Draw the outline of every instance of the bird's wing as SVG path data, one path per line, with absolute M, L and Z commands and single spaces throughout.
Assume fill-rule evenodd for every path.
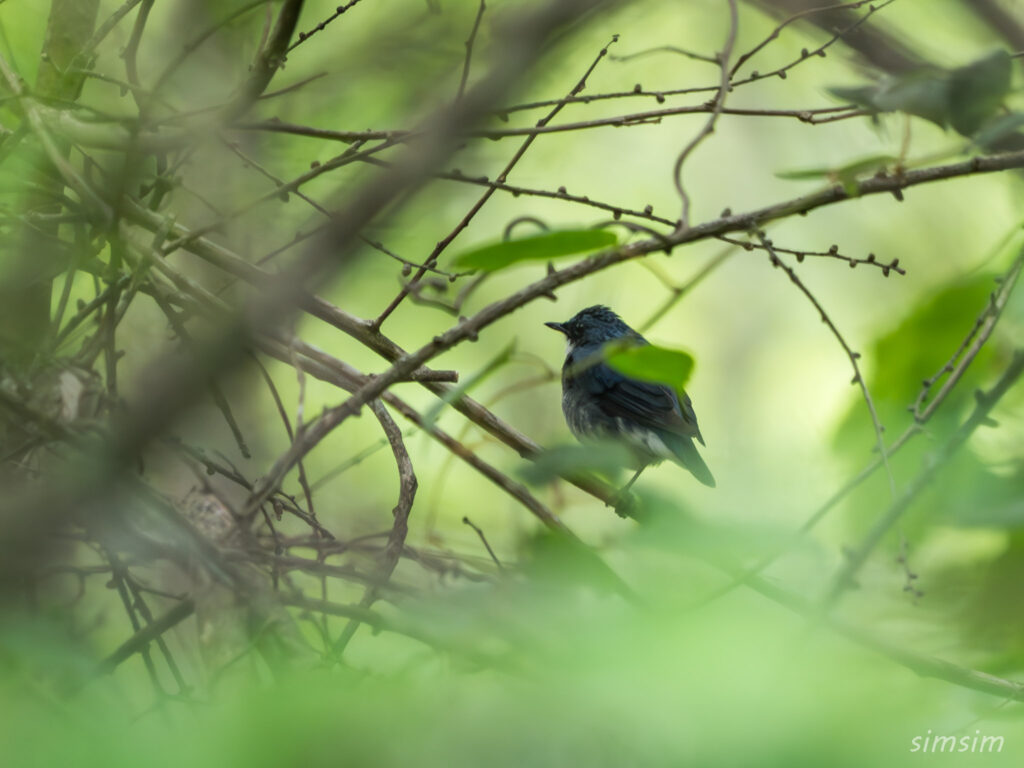
M 584 372 L 582 377 L 590 394 L 594 396 L 601 410 L 609 416 L 627 418 L 646 427 L 696 439 L 703 445 L 695 414 L 688 396 L 681 403 L 674 390 L 669 386 L 632 379 L 616 371 L 604 363 L 598 363 Z

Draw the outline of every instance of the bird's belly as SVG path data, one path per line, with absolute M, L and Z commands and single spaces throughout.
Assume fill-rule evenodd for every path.
M 587 394 L 572 387 L 566 387 L 563 392 L 562 405 L 567 425 L 575 437 L 584 442 L 591 440 L 614 440 L 626 444 L 636 456 L 637 463 L 643 465 L 657 463 L 665 459 L 674 459 L 675 455 L 656 432 L 623 418 L 610 416 L 602 411 Z
M 672 460 L 676 458 L 675 454 L 666 444 L 659 434 L 652 430 L 632 423 L 624 419 L 617 419 L 618 425 L 618 437 L 630 446 L 643 462 L 655 464 L 667 459 Z

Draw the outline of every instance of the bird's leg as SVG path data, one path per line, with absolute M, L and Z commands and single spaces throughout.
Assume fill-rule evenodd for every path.
M 629 481 L 615 495 L 609 502 L 606 502 L 606 506 L 612 506 L 620 517 L 629 517 L 633 507 L 633 501 L 628 492 L 630 488 L 639 477 L 646 467 L 646 465 L 642 465 L 635 473 Z
M 646 465 L 643 465 L 637 470 L 633 476 L 627 483 L 619 492 L 620 495 L 626 493 L 639 477 L 646 467 Z

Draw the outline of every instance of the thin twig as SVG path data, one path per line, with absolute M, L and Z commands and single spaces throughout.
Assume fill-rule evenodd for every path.
M 711 113 L 701 129 L 682 150 L 676 159 L 673 171 L 673 179 L 682 204 L 678 228 L 685 229 L 689 227 L 690 199 L 683 185 L 682 176 L 683 165 L 692 153 L 714 130 L 715 125 L 724 107 L 726 97 L 730 87 L 731 75 L 729 69 L 729 62 L 736 40 L 739 25 L 737 0 L 728 0 L 730 20 L 725 45 L 717 57 L 721 73 L 719 88 L 714 99 Z
M 999 288 L 991 295 L 986 307 L 976 320 L 973 327 L 950 359 L 937 374 L 926 380 L 918 397 L 912 407 L 915 421 L 920 424 L 928 420 L 949 393 L 957 384 L 966 370 L 972 363 L 992 333 L 1002 314 L 1024 266 L 1024 248 L 1008 272 L 999 279 Z M 933 400 L 925 406 L 930 391 L 945 372 L 949 374 Z
M 465 43 L 466 52 L 460 81 L 456 97 L 456 101 L 461 99 L 465 91 L 468 80 L 473 49 L 476 38 L 485 9 L 485 0 L 481 0 L 468 38 Z
M 641 50 L 630 54 L 609 56 L 611 61 L 624 62 L 658 53 L 671 53 L 695 60 L 717 65 L 719 64 L 719 58 L 700 54 L 677 46 L 667 45 L 662 45 Z
M 362 0 L 350 0 L 348 3 L 337 6 L 334 13 L 319 23 L 308 32 L 298 32 L 297 39 L 286 51 L 289 53 L 317 33 L 322 31 L 330 24 L 360 2 Z
M 366 588 L 359 604 L 362 608 L 369 609 L 377 599 L 378 588 L 388 583 L 399 561 L 408 532 L 408 520 L 418 487 L 418 481 L 400 429 L 380 401 L 372 401 L 369 407 L 380 424 L 392 449 L 399 475 L 399 499 L 392 512 L 394 521 L 385 546 L 384 556 L 374 583 Z M 358 618 L 352 618 L 331 649 L 333 657 L 340 658 L 359 625 Z
M 467 517 L 463 517 L 463 523 L 472 528 L 477 534 L 491 558 L 499 570 L 504 570 L 504 568 L 491 547 L 482 529 L 476 525 Z
M 858 362 L 861 354 L 852 349 L 820 302 L 801 280 L 793 268 L 783 262 L 777 253 L 772 242 L 762 230 L 758 230 L 756 235 L 761 244 L 768 252 L 772 266 L 783 269 L 791 281 L 813 305 L 819 314 L 821 320 L 830 330 L 848 357 L 854 372 L 852 383 L 856 383 L 860 389 L 871 419 L 875 435 L 876 446 L 887 474 L 891 494 L 895 497 L 895 481 L 889 463 L 884 434 L 884 427 L 880 421 L 875 404 Z

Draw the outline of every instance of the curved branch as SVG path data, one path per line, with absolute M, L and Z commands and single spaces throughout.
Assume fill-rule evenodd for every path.
M 379 573 L 374 583 L 367 587 L 358 606 L 369 610 L 377 599 L 379 587 L 387 584 L 400 559 L 408 531 L 408 519 L 416 494 L 418 483 L 410 457 L 404 443 L 401 430 L 378 399 L 368 405 L 381 426 L 392 449 L 399 475 L 399 499 L 393 510 L 394 523 L 388 536 Z M 342 654 L 359 626 L 360 620 L 353 616 L 332 648 L 332 653 L 336 659 Z

